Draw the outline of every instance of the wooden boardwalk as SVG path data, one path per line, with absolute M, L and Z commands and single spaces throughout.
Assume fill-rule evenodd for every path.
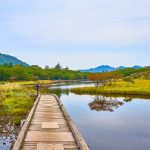
M 59 99 L 54 95 L 40 95 L 37 99 L 25 123 L 13 147 L 13 150 L 89 150 L 89 149 L 83 138 L 68 115 L 63 105 Z

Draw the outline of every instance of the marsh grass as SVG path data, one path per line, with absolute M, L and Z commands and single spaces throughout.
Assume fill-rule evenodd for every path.
M 14 122 L 14 123 L 18 124 L 24 116 L 26 116 L 32 107 L 33 103 L 34 103 L 35 97 L 31 96 L 31 92 L 32 93 L 35 91 L 31 88 L 27 88 L 24 86 L 20 84 L 16 83 L 2 83 L 4 84 L 0 84 L 0 116 L 7 116 L 11 117 Z
M 7 116 L 10 118 L 12 118 L 12 120 L 15 124 L 19 124 L 21 120 L 21 118 L 24 118 L 30 111 L 36 98 L 35 84 L 38 82 L 41 86 L 40 87 L 40 91 L 38 91 L 42 94 L 46 94 L 50 92 L 49 91 L 46 85 L 48 85 L 54 83 L 54 81 L 48 80 L 40 80 L 38 81 L 28 81 L 10 82 L 0 82 L 0 116 Z
M 116 85 L 101 87 L 95 88 L 97 87 L 91 87 L 75 88 L 71 89 L 71 92 L 78 94 L 118 94 L 135 95 L 150 95 L 150 80 L 142 80 L 138 79 L 140 80 L 135 80 L 135 83 L 134 84 L 130 83 L 125 83 L 127 82 L 121 81 L 117 82 Z
M 51 80 L 38 80 L 36 81 L 22 81 L 14 82 L 14 83 L 22 85 L 33 85 L 37 83 L 38 82 L 40 84 L 51 84 L 55 82 Z

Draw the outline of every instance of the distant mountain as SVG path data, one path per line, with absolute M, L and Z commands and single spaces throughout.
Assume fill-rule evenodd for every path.
M 122 66 L 120 66 L 116 69 L 124 69 L 128 67 Z
M 112 67 L 108 65 L 103 65 L 99 66 L 95 68 L 88 69 L 82 70 L 79 71 L 84 72 L 90 72 L 94 73 L 101 72 L 108 72 L 121 69 L 123 69 L 128 68 L 130 67 L 120 66 L 116 68 L 114 67 Z M 135 69 L 139 68 L 142 68 L 142 66 L 134 66 L 132 67 L 129 68 L 133 68 L 137 68 Z
M 10 64 L 15 65 L 20 64 L 26 66 L 30 66 L 28 64 L 20 60 L 13 56 L 8 55 L 0 53 L 0 65 L 4 64 L 8 63 L 6 64 L 12 63 Z
M 92 73 L 97 72 L 101 72 L 112 71 L 116 69 L 112 67 L 107 65 L 103 65 L 101 66 L 97 66 L 99 67 L 89 69 L 81 70 L 79 71 L 84 72 L 94 72 Z
M 131 67 L 137 69 L 139 68 L 143 68 L 142 67 L 137 65 L 135 66 Z

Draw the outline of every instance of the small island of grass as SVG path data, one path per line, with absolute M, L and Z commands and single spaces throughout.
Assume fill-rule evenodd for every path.
M 134 80 L 134 83 L 128 83 L 124 81 L 119 81 L 115 84 L 110 86 L 90 87 L 75 88 L 71 89 L 71 92 L 78 94 L 113 94 L 130 95 L 150 95 L 150 80 L 138 79 Z

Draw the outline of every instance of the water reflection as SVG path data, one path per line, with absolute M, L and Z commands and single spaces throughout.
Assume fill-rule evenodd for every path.
M 95 96 L 94 101 L 88 104 L 91 110 L 102 111 L 108 111 L 112 112 L 116 109 L 124 104 L 124 102 L 117 100 L 117 98 L 108 97 L 102 96 Z
M 100 95 L 80 95 L 74 94 L 70 92 L 69 87 L 57 86 L 50 90 L 52 94 L 53 93 L 57 94 L 61 99 L 67 111 L 73 120 L 76 124 L 81 133 L 92 150 L 98 150 L 102 149 L 106 150 L 148 150 L 150 146 L 150 129 L 149 131 L 150 123 L 149 115 L 150 113 L 150 97 L 135 95 L 120 95 L 116 94 L 114 95 L 110 94 Z M 90 111 L 94 109 L 96 111 Z
M 58 88 L 56 89 L 51 89 L 48 91 L 52 94 L 56 94 L 60 99 L 62 95 L 65 95 L 69 96 L 70 90 L 71 89 L 64 89 Z
M 82 87 L 87 86 L 85 87 L 92 86 L 93 86 L 93 83 L 89 82 L 78 82 L 80 83 L 76 82 L 67 82 L 69 83 L 65 83 L 57 84 L 59 83 L 55 84 L 52 84 L 49 88 L 49 92 L 52 94 L 56 94 L 60 99 L 62 95 L 67 95 L 68 97 L 70 93 L 70 89 L 73 88 L 78 87 Z
M 127 97 L 123 99 L 125 100 L 123 101 L 127 102 L 131 102 L 133 99 L 129 97 Z
M 102 111 L 107 111 L 112 112 L 116 109 L 125 104 L 123 103 L 125 102 L 131 102 L 133 100 L 132 96 L 130 97 L 131 96 L 124 97 L 123 101 L 118 100 L 119 95 L 116 95 L 113 97 L 109 95 L 95 95 L 94 100 L 95 101 L 90 102 L 88 105 L 91 110 Z M 63 86 L 59 85 L 58 87 L 58 84 L 55 88 L 55 86 L 50 88 L 49 91 L 51 94 L 55 94 L 60 98 L 64 95 L 69 96 L 70 92 L 71 94 L 70 90 L 71 88 L 66 88 L 66 85 L 64 89 L 64 84 Z M 70 86 L 72 87 L 74 85 Z

